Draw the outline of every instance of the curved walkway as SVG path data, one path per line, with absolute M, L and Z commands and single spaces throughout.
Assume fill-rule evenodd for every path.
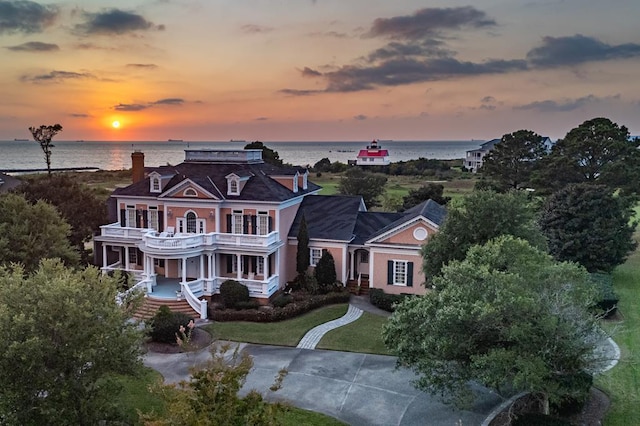
M 322 338 L 327 332 L 353 322 L 360 318 L 363 312 L 362 310 L 349 303 L 349 307 L 345 315 L 337 319 L 319 325 L 308 331 L 302 338 L 297 346 L 300 349 L 315 349 L 315 348 Z

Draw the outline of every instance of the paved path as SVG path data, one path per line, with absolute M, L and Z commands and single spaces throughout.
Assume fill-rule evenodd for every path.
M 345 315 L 337 319 L 319 325 L 310 330 L 306 333 L 298 344 L 296 348 L 305 349 L 315 349 L 315 348 L 322 338 L 327 332 L 356 321 L 361 316 L 363 311 L 350 303 L 348 310 Z

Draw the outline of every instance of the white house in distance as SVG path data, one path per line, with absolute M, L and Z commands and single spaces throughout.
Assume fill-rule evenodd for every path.
M 343 284 L 382 288 L 387 293 L 424 294 L 420 249 L 438 229 L 445 216 L 445 208 L 430 200 L 402 213 L 367 212 L 361 197 L 316 195 L 322 188 L 309 181 L 307 169 L 299 167 L 279 167 L 263 162 L 261 150 L 186 150 L 184 163 L 145 169 L 143 152 L 132 153 L 133 184 L 115 190 L 111 196 L 112 223 L 101 226 L 101 235 L 94 237 L 96 260 L 104 272 L 119 270 L 128 272 L 137 288 L 145 291 L 148 301 L 180 298 L 182 303 L 196 315 L 207 318 L 207 305 L 219 292 L 220 285 L 230 278 L 246 285 L 252 297 L 264 304 L 296 276 L 297 231 L 303 215 L 308 227 L 312 268 L 325 250 L 331 252 L 335 260 L 337 277 Z
M 480 145 L 480 148 L 474 150 L 466 151 L 466 155 L 462 165 L 468 170 L 475 173 L 481 168 L 484 158 L 490 151 L 494 149 L 495 145 L 501 141 L 501 138 L 497 138 L 485 142 Z M 548 137 L 543 137 L 543 143 L 547 152 L 550 152 L 554 144 L 554 142 Z
M 380 146 L 378 141 L 374 140 L 365 148 L 360 150 L 357 156 L 356 165 L 361 166 L 385 165 L 389 165 L 390 163 L 388 150 L 384 149 Z

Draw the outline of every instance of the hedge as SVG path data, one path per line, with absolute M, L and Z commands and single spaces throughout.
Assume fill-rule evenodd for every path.
M 369 296 L 371 304 L 379 308 L 389 312 L 394 312 L 394 305 L 403 301 L 405 298 L 411 295 L 403 295 L 389 294 L 385 293 L 382 289 L 373 288 L 369 290 Z
M 326 305 L 342 303 L 347 303 L 350 298 L 350 293 L 344 291 L 311 296 L 303 300 L 295 300 L 285 306 L 268 309 L 263 308 L 259 309 L 233 310 L 229 309 L 209 309 L 209 318 L 214 321 L 237 321 L 260 322 L 275 322 L 284 320 L 298 316 L 312 310 Z

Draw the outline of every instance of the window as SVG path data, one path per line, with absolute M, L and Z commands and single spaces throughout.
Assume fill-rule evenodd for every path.
M 160 180 L 158 177 L 155 177 L 151 178 L 151 192 L 161 192 Z
M 132 264 L 137 264 L 138 262 L 137 248 L 129 248 L 129 263 Z
M 186 232 L 189 233 L 196 233 L 196 216 L 194 212 L 188 212 L 186 215 Z
M 388 285 L 394 285 L 411 287 L 413 284 L 413 263 L 405 260 L 388 260 L 388 279 L 387 281 Z
M 239 195 L 239 182 L 237 178 L 230 178 L 228 181 L 228 195 Z
M 369 263 L 369 252 L 365 251 L 361 251 L 360 254 L 360 263 Z
M 311 248 L 310 251 L 310 265 L 312 266 L 316 266 L 316 265 L 322 256 L 322 249 L 315 248 Z
M 159 230 L 159 217 L 157 207 L 149 207 L 148 216 L 149 214 L 149 222 L 148 224 L 149 228 L 156 230 L 156 231 Z
M 234 210 L 233 213 L 232 217 L 233 221 L 233 233 L 236 234 L 243 234 L 243 218 L 242 211 Z
M 257 226 L 257 234 L 260 235 L 267 235 L 269 232 L 268 225 L 269 219 L 268 212 L 266 212 L 260 211 L 259 213 L 258 211 Z
M 197 192 L 192 188 L 188 188 L 183 192 L 184 196 L 191 197 L 197 197 Z
M 126 226 L 129 227 L 137 227 L 136 223 L 137 223 L 136 213 L 135 206 L 130 205 L 126 205 Z
M 257 259 L 257 267 L 256 274 L 260 275 L 264 275 L 264 257 L 260 256 Z

